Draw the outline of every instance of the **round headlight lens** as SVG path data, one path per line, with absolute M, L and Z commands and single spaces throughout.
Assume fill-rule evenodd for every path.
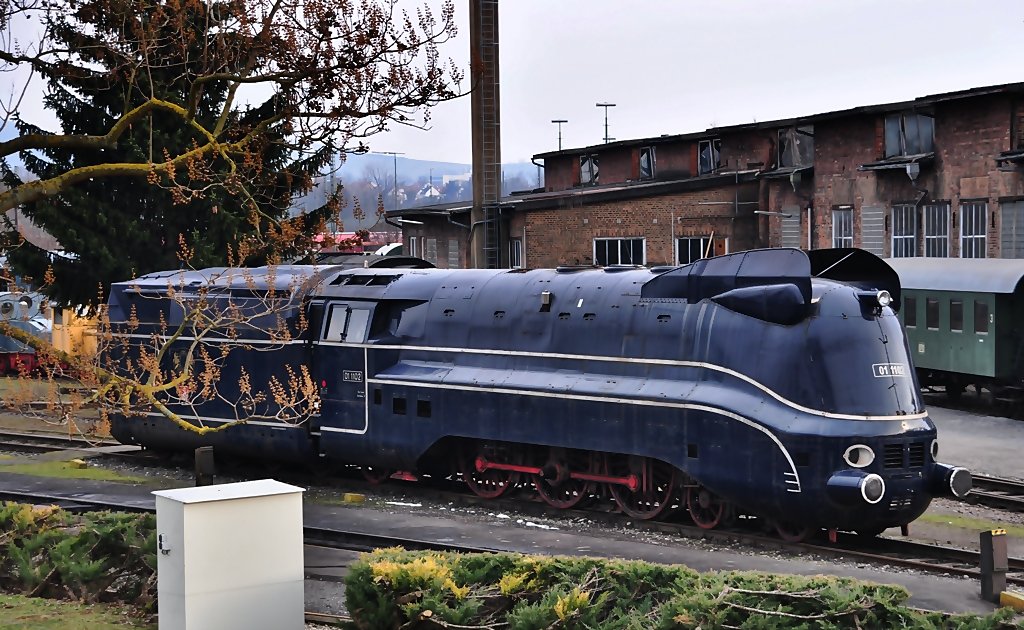
M 932 439 L 930 446 L 930 450 L 933 461 L 937 461 L 939 449 L 939 447 L 937 439 Z
M 885 307 L 889 306 L 892 302 L 892 298 L 890 293 L 885 290 L 880 290 L 876 295 L 877 302 L 880 307 Z
M 857 468 L 863 468 L 870 465 L 875 460 L 875 452 L 869 447 L 862 444 L 856 444 L 847 448 L 843 456 L 845 462 L 852 467 Z
M 860 488 L 862 496 L 867 503 L 872 504 L 876 504 L 883 498 L 885 491 L 885 484 L 883 479 L 877 474 L 869 474 L 862 480 Z

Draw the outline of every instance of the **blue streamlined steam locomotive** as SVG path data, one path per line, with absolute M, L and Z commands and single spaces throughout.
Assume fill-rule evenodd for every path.
M 610 495 L 624 512 L 636 518 L 655 518 L 683 506 L 699 526 L 713 528 L 737 512 L 769 518 L 785 538 L 799 538 L 821 528 L 873 533 L 917 519 L 935 495 L 966 495 L 972 483 L 968 471 L 937 462 L 936 430 L 922 404 L 904 333 L 896 316 L 900 295 L 899 277 L 881 259 L 855 248 L 813 251 L 774 249 L 737 253 L 678 267 L 533 270 L 345 269 L 295 266 L 248 270 L 246 279 L 227 280 L 223 270 L 180 273 L 176 300 L 203 289 L 206 300 L 236 301 L 242 307 L 261 291 L 288 286 L 289 303 L 278 315 L 296 327 L 294 339 L 256 335 L 220 374 L 222 385 L 245 370 L 253 386 L 305 365 L 319 389 L 319 406 L 300 425 L 263 419 L 200 438 L 158 417 L 113 417 L 111 430 L 120 441 L 164 449 L 191 448 L 203 444 L 252 456 L 282 460 L 323 459 L 363 466 L 368 474 L 387 475 L 396 470 L 459 474 L 474 492 L 489 498 L 529 482 L 550 505 L 569 508 L 598 495 Z M 160 311 L 173 323 L 183 310 L 146 297 L 165 293 L 171 271 L 115 285 L 110 298 L 111 322 L 134 320 L 129 338 L 148 344 Z M 192 422 L 211 424 L 234 418 L 215 401 L 196 408 L 174 408 Z M 212 347 L 238 334 L 206 340 Z

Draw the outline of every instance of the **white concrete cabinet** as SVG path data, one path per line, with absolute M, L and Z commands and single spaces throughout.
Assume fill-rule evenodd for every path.
M 156 492 L 158 548 L 158 598 L 160 630 L 231 630 L 236 629 L 301 630 L 304 626 L 302 488 L 271 480 L 254 481 Z

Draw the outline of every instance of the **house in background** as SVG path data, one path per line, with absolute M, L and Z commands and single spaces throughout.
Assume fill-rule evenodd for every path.
M 685 264 L 700 258 L 759 247 L 861 247 L 882 256 L 1024 257 L 1024 84 L 1009 84 L 923 97 L 912 101 L 864 107 L 797 118 L 709 129 L 702 132 L 623 141 L 538 154 L 545 167 L 545 188 L 504 197 L 497 225 L 469 225 L 469 203 L 404 209 L 387 215 L 401 221 L 406 250 L 445 268 L 474 266 L 466 255 L 470 229 L 494 229 L 502 245 L 501 267 L 638 264 L 647 266 Z

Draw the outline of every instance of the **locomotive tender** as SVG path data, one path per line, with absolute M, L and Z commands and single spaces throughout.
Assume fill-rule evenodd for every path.
M 174 320 L 174 310 L 151 298 L 174 281 L 178 298 L 200 287 L 222 286 L 213 295 L 242 304 L 256 291 L 299 285 L 282 317 L 309 325 L 286 343 L 255 335 L 250 350 L 237 351 L 221 377 L 228 380 L 244 366 L 255 385 L 281 372 L 283 364 L 308 366 L 320 390 L 319 409 L 300 425 L 258 421 L 199 438 L 158 417 L 112 417 L 112 433 L 121 441 L 165 450 L 203 445 L 267 459 L 321 459 L 363 466 L 368 471 L 458 472 L 474 492 L 490 498 L 529 481 L 552 506 L 570 507 L 606 491 L 627 515 L 653 519 L 682 504 L 698 525 L 711 529 L 736 512 L 769 518 L 784 537 L 800 538 L 821 528 L 873 533 L 917 519 L 934 496 L 967 494 L 972 483 L 968 471 L 937 462 L 936 431 L 921 402 L 905 336 L 896 315 L 900 294 L 899 278 L 880 258 L 856 249 L 816 250 L 773 249 L 735 253 L 681 267 L 530 270 L 353 269 L 293 266 L 248 270 L 245 282 L 217 270 L 157 273 L 113 286 L 109 305 L 113 325 L 137 315 L 131 338 L 145 345 L 161 310 Z M 211 424 L 231 419 L 215 400 L 195 410 L 175 409 L 193 422 Z

